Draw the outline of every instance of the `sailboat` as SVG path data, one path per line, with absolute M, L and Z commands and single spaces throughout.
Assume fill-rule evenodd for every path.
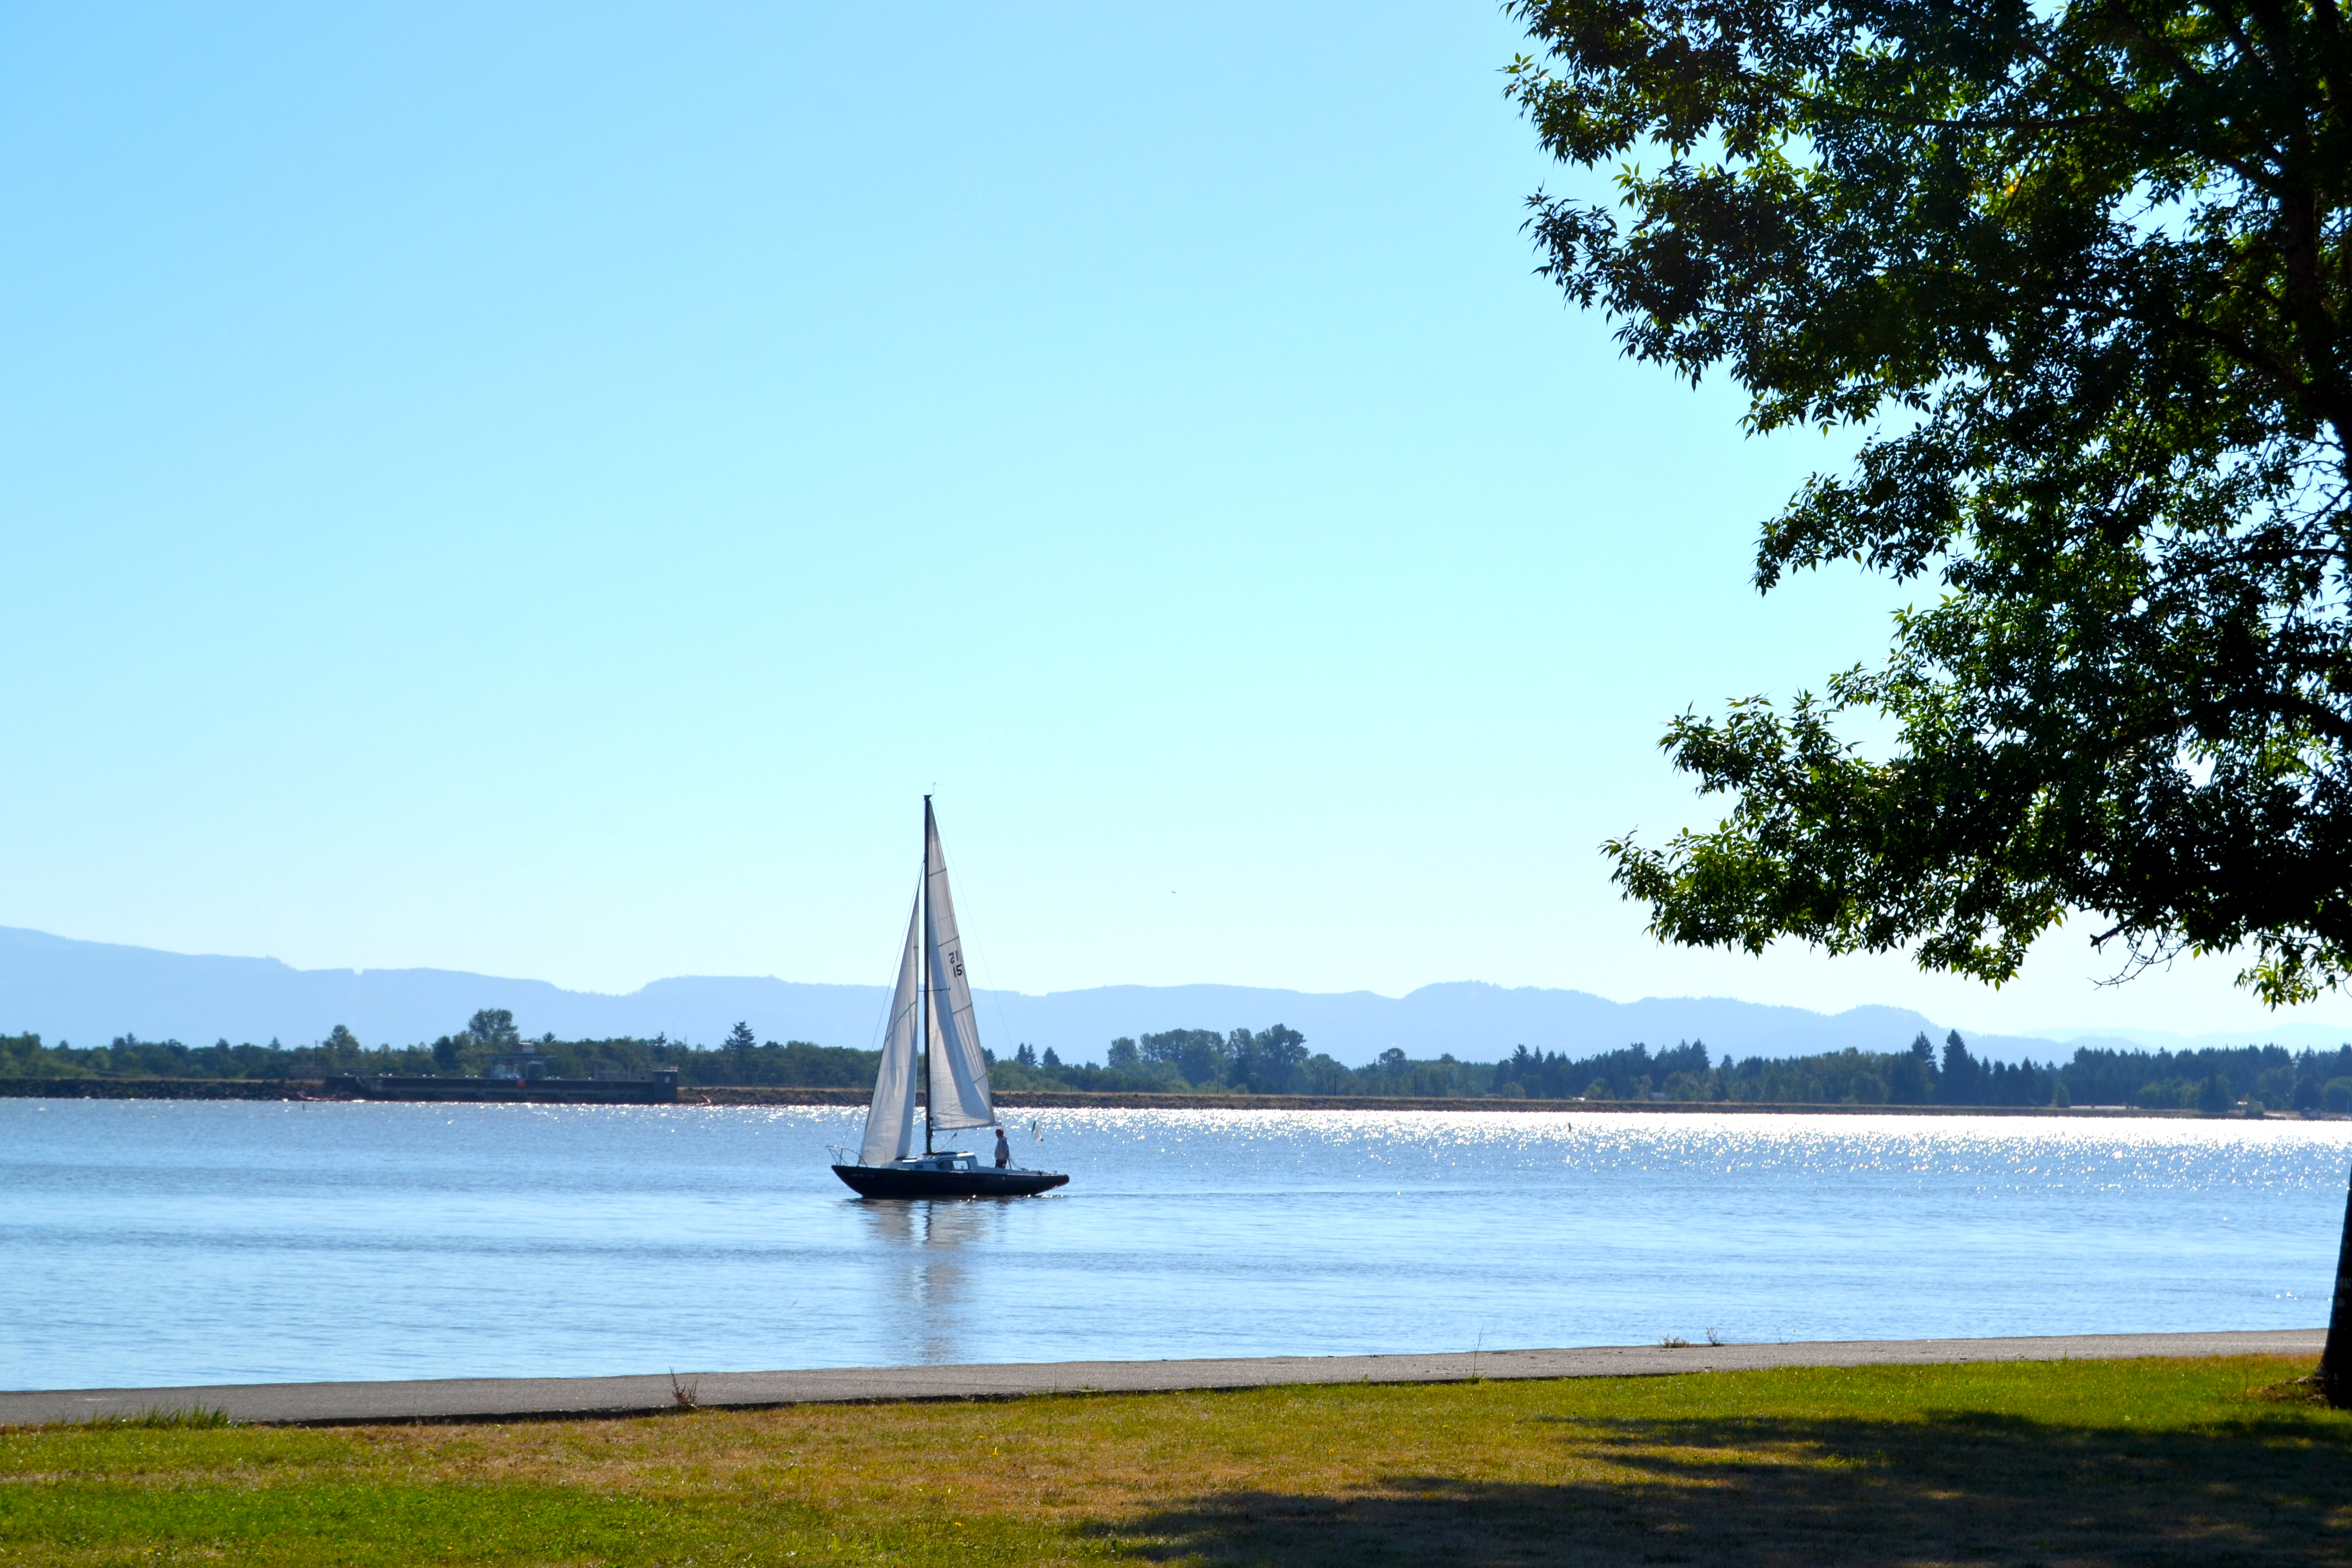
M 1066 1173 L 986 1165 L 970 1152 L 935 1149 L 936 1133 L 995 1126 L 986 1058 L 981 1047 L 935 816 L 928 795 L 924 801 L 924 858 L 862 1143 L 855 1162 L 834 1163 L 834 1173 L 863 1198 L 1028 1196 L 1066 1184 Z M 922 1153 L 913 1152 L 919 1039 L 924 1066 Z

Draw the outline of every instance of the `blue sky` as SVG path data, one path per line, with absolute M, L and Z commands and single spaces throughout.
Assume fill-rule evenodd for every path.
M 0 773 L 0 922 L 186 951 L 274 954 L 302 966 L 442 964 L 615 991 L 678 972 L 884 981 L 914 879 L 919 795 L 934 790 L 984 981 L 1022 990 L 1202 981 L 1386 992 L 1460 977 L 1636 995 L 1713 993 L 1832 1008 L 1882 1000 L 1979 1027 L 2258 1026 L 2222 959 L 2105 991 L 2077 934 L 2053 937 L 2025 980 L 1998 994 L 1884 961 L 1689 954 L 1659 948 L 1608 886 L 1598 841 L 1635 825 L 1655 838 L 1706 814 L 1654 749 L 1667 716 L 1740 691 L 1788 692 L 1884 648 L 1894 590 L 1861 576 L 1808 579 L 1760 601 L 1746 582 L 1755 526 L 1842 438 L 1741 437 L 1736 397 L 1618 360 L 1605 329 L 1533 279 L 1520 203 L 1551 172 L 1499 95 L 1513 30 L 1487 5 L 1202 5 L 1155 14 L 1082 6 L 18 7 L 0 16 L 0 170 L 12 222 L 0 268 L 0 540 L 12 630 Z

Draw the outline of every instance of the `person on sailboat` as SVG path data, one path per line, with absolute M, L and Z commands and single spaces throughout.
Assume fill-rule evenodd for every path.
M 998 1169 L 1007 1168 L 1011 1163 L 1011 1152 L 1004 1129 L 1001 1124 L 995 1128 L 996 1139 L 993 1162 Z

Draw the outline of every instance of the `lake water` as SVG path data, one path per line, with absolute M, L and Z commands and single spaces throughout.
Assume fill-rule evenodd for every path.
M 1814 1116 L 1202 1111 L 1021 1111 L 1012 1123 L 1018 1161 L 1071 1172 L 1071 1186 L 1038 1200 L 885 1205 L 855 1200 L 827 1171 L 827 1144 L 855 1141 L 863 1110 L 70 1101 L 0 1100 L 0 1388 L 737 1369 L 928 1363 L 1464 1350 L 1697 1340 L 1712 1326 L 1729 1341 L 2306 1327 L 2325 1323 L 2344 1205 L 2352 1123 Z

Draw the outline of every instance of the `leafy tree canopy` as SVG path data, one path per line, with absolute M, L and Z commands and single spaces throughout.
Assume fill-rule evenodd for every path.
M 520 1047 L 520 1038 L 510 1009 L 484 1009 L 476 1011 L 469 1021 L 466 1032 L 478 1041 L 494 1049 L 509 1050 Z
M 1731 805 L 1719 826 L 1656 847 L 1612 840 L 1615 879 L 1669 941 L 1755 950 L 1788 935 L 1838 952 L 1912 948 L 1923 966 L 2005 981 L 2036 936 L 2081 910 L 2137 964 L 2179 951 L 2252 951 L 2242 980 L 2273 1004 L 2308 997 L 2352 974 L 2352 647 L 2347 647 L 2347 431 L 2352 431 L 2351 35 L 2335 0 L 1518 0 L 1535 49 L 1512 64 L 1509 89 L 1550 153 L 1576 166 L 1621 165 L 1613 203 L 1532 197 L 1544 271 L 1577 302 L 1607 311 L 1627 353 L 1696 379 L 1721 368 L 1748 395 L 1750 428 L 1859 424 L 1868 436 L 1849 472 L 1814 477 L 1761 531 L 1755 583 L 1845 559 L 1942 590 L 1897 621 L 1891 654 L 1785 706 L 1739 700 L 1720 721 L 1684 714 L 1664 741 L 1675 763 Z M 1881 761 L 1839 737 L 1842 713 L 1884 714 L 1898 738 Z

